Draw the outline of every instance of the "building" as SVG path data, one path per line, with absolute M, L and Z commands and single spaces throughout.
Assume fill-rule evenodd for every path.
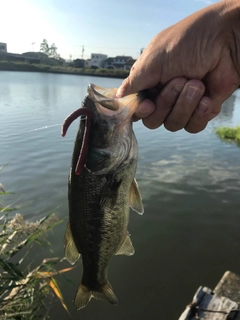
M 132 66 L 136 60 L 135 60 L 130 56 L 117 56 L 114 58 L 110 58 L 106 59 L 104 63 L 104 67 L 110 69 L 119 69 L 130 70 Z
M 75 68 L 84 68 L 85 64 L 85 60 L 83 59 L 75 59 L 74 61 L 73 59 L 73 64 Z
M 115 69 L 113 64 L 114 62 L 114 58 L 110 57 L 106 59 L 104 63 L 104 68 L 111 69 Z
M 38 60 L 39 62 L 40 63 L 55 66 L 63 65 L 64 59 L 60 58 L 56 59 L 56 58 L 49 57 L 47 54 L 40 52 L 26 52 L 21 55 L 26 58 L 26 62 L 33 63 L 34 60 L 36 60 L 36 64 Z
M 114 60 L 113 64 L 116 69 L 126 69 L 125 64 L 126 66 L 126 64 L 129 59 L 133 59 L 132 58 L 131 56 L 116 56 L 114 59 Z
M 7 53 L 7 44 L 5 43 L 1 43 L 0 41 L 0 53 Z
M 104 63 L 107 58 L 107 55 L 103 54 L 93 53 L 91 55 L 91 68 L 99 68 L 103 67 Z
M 0 52 L 0 60 L 6 61 L 19 62 L 28 62 L 30 63 L 25 56 L 21 55 L 21 54 L 5 52 Z M 39 59 L 38 61 L 36 60 L 33 61 L 31 60 L 32 63 L 39 63 Z
M 125 70 L 130 70 L 131 69 L 133 65 L 136 61 L 136 60 L 131 58 L 127 60 L 124 67 Z
M 15 53 L 3 52 L 0 51 L 0 60 L 6 61 L 21 62 L 28 63 L 41 64 L 39 63 L 55 66 L 63 65 L 64 60 L 61 58 L 57 59 L 53 58 L 49 58 L 48 55 L 45 54 L 41 52 L 27 52 L 20 54 Z
M 85 62 L 84 67 L 86 68 L 90 68 L 91 66 L 91 59 L 86 59 Z
M 32 52 L 28 52 L 22 53 L 22 55 L 28 58 L 37 59 L 47 59 L 48 57 L 48 55 L 44 53 L 40 52 L 35 52 L 36 51 Z
M 22 53 L 21 55 L 25 60 L 25 62 L 30 63 L 40 63 L 44 60 L 48 58 L 49 57 L 45 54 L 40 52 L 24 52 L 26 53 Z

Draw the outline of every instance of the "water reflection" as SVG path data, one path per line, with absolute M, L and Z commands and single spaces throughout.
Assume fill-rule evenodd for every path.
M 234 94 L 231 96 L 223 103 L 221 111 L 218 117 L 219 120 L 222 121 L 227 121 L 231 122 L 231 119 L 232 121 L 235 105 L 236 99 L 236 95 Z
M 92 301 L 86 309 L 76 313 L 71 303 L 77 287 L 62 281 L 62 290 L 68 306 L 75 318 L 84 320 L 93 319 L 117 320 L 128 319 L 177 319 L 197 288 L 204 283 L 213 288 L 227 268 L 239 273 L 240 260 L 235 258 L 240 246 L 239 220 L 240 193 L 240 149 L 234 144 L 227 144 L 219 139 L 212 130 L 219 125 L 239 125 L 240 113 L 240 95 L 239 91 L 224 103 L 221 114 L 212 121 L 204 131 L 196 135 L 190 135 L 183 130 L 175 133 L 166 132 L 163 127 L 157 130 L 148 130 L 139 121 L 133 125 L 139 144 L 139 156 L 137 178 L 142 195 L 146 213 L 140 217 L 135 213 L 131 213 L 129 230 L 137 253 L 132 257 L 117 257 L 113 259 L 109 272 L 110 279 L 120 303 L 117 309 L 99 301 Z M 58 206 L 58 216 L 66 220 L 52 234 L 52 248 L 56 256 L 63 256 L 63 235 L 66 227 L 67 211 L 67 179 L 73 145 L 78 123 L 74 123 L 65 139 L 60 137 L 60 128 L 56 124 L 61 123 L 68 114 L 78 107 L 86 94 L 87 84 L 92 82 L 104 87 L 118 87 L 122 80 L 114 79 L 32 73 L 16 73 L 4 72 L 4 80 L 0 75 L 0 89 L 5 88 L 5 94 L 1 95 L 0 106 L 0 164 L 10 163 L 1 173 L 0 181 L 8 191 L 14 192 L 17 196 L 22 195 L 21 205 L 33 204 L 21 211 L 27 219 L 38 220 Z M 69 320 L 57 304 L 53 310 L 52 319 Z M 79 267 L 68 276 L 74 283 L 79 281 Z M 45 256 L 38 256 L 34 258 L 42 260 Z

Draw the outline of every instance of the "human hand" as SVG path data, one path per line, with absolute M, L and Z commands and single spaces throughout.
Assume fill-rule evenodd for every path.
M 153 39 L 132 68 L 129 76 L 118 90 L 117 96 L 119 97 L 148 88 L 152 99 L 143 101 L 136 112 L 135 118 L 142 118 L 145 126 L 152 129 L 157 128 L 163 123 L 168 130 L 175 131 L 185 128 L 188 132 L 196 133 L 204 129 L 209 121 L 220 112 L 222 103 L 236 90 L 240 83 L 240 52 L 240 40 L 238 11 L 240 7 L 237 1 L 225 0 L 204 9 L 192 15 L 160 33 Z
M 150 129 L 155 129 L 164 123 L 165 128 L 171 131 L 176 131 L 185 128 L 186 131 L 193 133 L 199 132 L 205 128 L 212 115 L 212 109 L 208 97 L 203 97 L 205 86 L 200 80 L 188 80 L 185 78 L 176 78 L 172 80 L 161 90 L 156 90 L 157 97 L 151 99 L 145 99 L 138 108 L 133 119 L 136 120 L 143 119 L 143 124 Z M 155 102 L 155 106 L 152 100 L 153 99 Z M 153 92 L 151 96 L 154 96 Z

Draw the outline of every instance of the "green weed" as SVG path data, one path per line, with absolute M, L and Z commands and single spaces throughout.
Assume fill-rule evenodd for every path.
M 226 127 L 220 127 L 215 130 L 216 134 L 222 139 L 228 141 L 235 141 L 239 146 L 240 144 L 240 126 L 238 126 L 234 128 Z
M 10 205 L 4 205 L 3 197 L 7 194 L 0 183 L 0 320 L 18 320 L 47 319 L 51 305 L 56 297 L 59 299 L 64 309 L 68 312 L 67 307 L 64 302 L 63 297 L 56 280 L 54 276 L 60 273 L 69 271 L 73 268 L 67 268 L 59 270 L 59 265 L 64 259 L 53 257 L 55 258 L 44 259 L 36 268 L 31 266 L 33 261 L 37 258 L 34 254 L 32 249 L 33 245 L 45 246 L 49 244 L 46 239 L 45 234 L 55 226 L 61 222 L 53 212 L 37 222 L 25 222 L 23 216 L 18 213 L 11 219 L 9 218 L 10 212 L 15 209 Z M 26 266 L 26 259 L 28 262 L 30 256 L 32 261 Z

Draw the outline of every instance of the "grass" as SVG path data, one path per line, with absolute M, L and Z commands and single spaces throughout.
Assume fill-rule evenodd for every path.
M 84 75 L 99 76 L 103 77 L 122 78 L 126 78 L 129 74 L 129 70 L 115 69 L 110 69 L 100 68 L 96 69 L 90 68 L 77 68 L 69 66 L 54 66 L 42 64 L 31 64 L 23 62 L 5 61 L 0 61 L 0 70 L 11 71 L 26 71 L 39 72 L 56 73 L 65 74 Z
M 45 233 L 61 222 L 53 212 L 37 222 L 25 222 L 22 214 L 16 214 L 10 220 L 9 215 L 15 209 L 10 205 L 5 205 L 3 200 L 6 193 L 2 185 L 0 183 L 0 320 L 15 320 L 48 319 L 48 313 L 54 301 L 60 300 L 62 307 L 68 312 L 67 307 L 64 302 L 63 297 L 56 280 L 54 276 L 60 273 L 67 272 L 73 268 L 58 269 L 63 259 L 56 257 L 45 259 L 39 264 L 33 268 L 32 265 L 37 261 L 38 249 L 37 251 L 35 245 L 45 246 L 49 246 Z M 29 257 L 32 258 L 29 264 Z
M 220 127 L 215 130 L 216 134 L 223 140 L 228 141 L 235 141 L 239 146 L 240 144 L 240 126 L 238 126 L 234 128 L 226 127 Z

